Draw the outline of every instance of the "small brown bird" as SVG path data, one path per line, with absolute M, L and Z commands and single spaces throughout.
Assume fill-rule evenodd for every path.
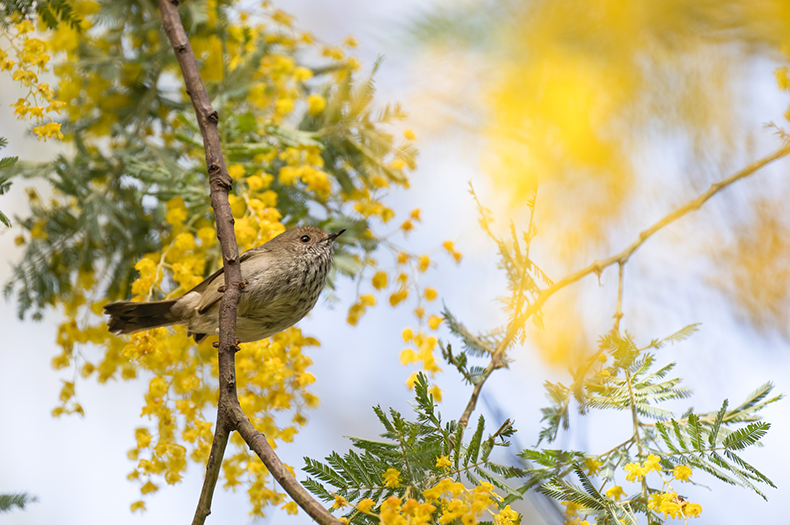
M 239 258 L 244 287 L 237 309 L 237 338 L 242 342 L 257 341 L 271 336 L 293 325 L 300 320 L 314 307 L 323 288 L 333 259 L 333 242 L 345 229 L 329 234 L 319 228 L 307 226 L 290 229 L 262 245 L 244 252 Z M 177 299 L 152 302 L 117 302 L 106 305 L 103 310 L 110 316 L 108 323 L 110 331 L 117 334 L 128 334 L 152 328 L 173 325 L 184 325 L 197 342 L 219 331 L 218 309 L 223 290 L 223 269 L 219 269 L 199 284 Z

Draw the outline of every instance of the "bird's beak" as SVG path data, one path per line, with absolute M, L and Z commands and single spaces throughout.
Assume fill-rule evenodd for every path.
M 330 243 L 334 241 L 335 239 L 346 231 L 346 229 L 341 229 L 339 230 L 334 232 L 328 235 L 328 236 L 325 240 Z

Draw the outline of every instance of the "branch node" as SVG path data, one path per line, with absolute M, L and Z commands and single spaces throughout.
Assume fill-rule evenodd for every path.
M 219 119 L 217 110 L 212 110 L 208 115 L 207 117 L 210 122 L 214 123 L 218 123 Z
M 187 50 L 187 48 L 185 44 L 181 44 L 176 47 L 177 52 L 182 53 L 186 52 Z M 177 0 L 176 1 L 177 3 Z

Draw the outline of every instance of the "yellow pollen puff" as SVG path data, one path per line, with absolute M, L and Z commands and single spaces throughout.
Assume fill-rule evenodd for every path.
M 650 454 L 647 459 L 643 464 L 643 469 L 644 467 L 646 473 L 652 471 L 660 471 L 661 469 L 660 463 L 660 459 L 657 455 Z
M 243 166 L 239 164 L 235 164 L 227 167 L 228 174 L 232 179 L 236 179 L 240 178 L 244 176 L 245 170 Z
M 637 463 L 629 463 L 623 468 L 627 472 L 626 479 L 628 481 L 640 481 L 644 478 L 648 471 L 641 466 Z
M 335 499 L 333 504 L 332 507 L 334 509 L 339 509 L 344 507 L 348 505 L 348 501 L 343 497 L 338 495 L 335 495 Z
M 389 299 L 391 306 L 395 306 L 404 300 L 408 296 L 408 292 L 404 287 L 391 295 Z
M 685 465 L 679 465 L 674 468 L 673 473 L 674 478 L 679 480 L 682 482 L 687 482 L 692 474 L 692 469 Z
M 414 385 L 416 382 L 419 372 L 414 372 L 408 377 L 406 382 L 406 386 L 411 390 L 413 389 Z
M 403 252 L 399 252 L 397 258 L 398 263 L 400 264 L 404 264 L 409 260 L 409 256 L 408 254 Z
M 358 511 L 365 513 L 369 513 L 372 509 L 374 505 L 374 500 L 366 498 L 360 501 L 359 501 L 356 507 Z
M 442 391 L 437 385 L 433 385 L 429 390 L 429 393 L 433 396 L 435 401 L 437 402 L 441 402 L 442 400 Z
M 424 296 L 427 301 L 432 301 L 436 299 L 438 295 L 437 291 L 433 288 L 431 287 L 427 287 L 424 292 Z
M 313 77 L 313 73 L 310 69 L 300 66 L 295 68 L 293 76 L 294 81 L 299 82 L 304 82 L 309 79 Z
M 61 140 L 65 137 L 61 132 L 61 123 L 50 122 L 41 126 L 34 127 L 32 131 L 37 135 L 37 139 L 40 140 L 43 138 L 45 142 L 49 138 L 53 138 Z
M 442 322 L 443 318 L 440 317 L 435 315 L 433 315 L 429 317 L 428 322 L 429 327 L 433 330 L 436 330 Z
M 424 317 L 425 313 L 425 311 L 423 307 L 417 307 L 416 309 L 415 307 L 414 313 L 417 318 L 421 319 Z
M 209 227 L 202 227 L 197 231 L 197 235 L 201 242 L 202 246 L 206 247 L 210 247 L 216 244 L 217 240 L 216 232 L 213 228 Z
M 588 475 L 596 475 L 600 471 L 600 467 L 602 464 L 598 459 L 587 457 L 584 462 L 584 467 L 587 471 Z
M 407 140 L 412 141 L 416 139 L 416 136 L 413 130 L 409 129 L 405 129 L 403 135 L 404 133 L 404 136 Z
M 158 486 L 153 483 L 149 480 L 147 483 L 142 486 L 140 490 L 142 494 L 146 495 L 144 494 L 154 493 L 158 490 Z
M 420 272 L 425 272 L 428 268 L 430 264 L 430 259 L 428 255 L 422 255 L 419 260 L 419 266 L 418 268 Z
M 362 305 L 367 306 L 375 306 L 376 302 L 376 298 L 372 295 L 368 294 L 369 295 L 363 295 L 359 297 L 359 300 Z
M 774 72 L 778 88 L 781 90 L 790 90 L 790 79 L 788 76 L 788 66 L 775 68 Z
M 321 113 L 325 108 L 327 103 L 325 98 L 322 95 L 314 93 L 309 96 L 307 100 L 308 106 L 308 113 L 311 115 L 316 115 Z
M 396 488 L 400 486 L 400 478 L 401 472 L 393 468 L 389 468 L 382 476 L 383 479 L 387 488 Z
M 417 209 L 412 210 L 410 214 L 410 218 L 416 221 L 421 221 L 421 211 L 418 207 Z
M 419 357 L 413 349 L 407 348 L 402 351 L 400 355 L 400 360 L 401 364 L 406 365 L 419 361 Z
M 687 503 L 683 509 L 685 515 L 693 517 L 697 517 L 702 513 L 702 508 L 700 504 L 696 503 Z
M 386 272 L 382 271 L 377 271 L 372 278 L 371 281 L 372 284 L 375 289 L 380 290 L 386 287 L 388 282 L 388 276 Z
M 389 187 L 389 181 L 386 177 L 379 175 L 375 175 L 370 177 L 370 181 L 371 185 L 375 188 L 382 188 Z
M 344 39 L 343 43 L 345 46 L 354 48 L 358 46 L 358 43 L 354 36 L 349 35 Z
M 173 244 L 175 248 L 179 250 L 184 251 L 192 250 L 195 246 L 195 241 L 193 236 L 189 233 L 181 233 L 177 235 Z
M 613 499 L 615 501 L 620 501 L 621 497 L 624 495 L 624 491 L 621 486 L 615 485 L 606 491 L 606 496 Z
M 19 35 L 25 34 L 33 31 L 35 28 L 33 24 L 30 20 L 26 20 L 14 25 L 14 27 Z
M 414 227 L 413 222 L 412 224 L 411 220 L 407 220 L 402 223 L 400 227 L 404 232 L 408 232 L 411 231 Z
M 413 336 L 413 330 L 410 328 L 405 328 L 402 333 L 402 337 L 404 342 L 408 342 L 412 340 Z
M 247 182 L 248 186 L 251 191 L 256 192 L 268 186 L 265 181 L 263 177 L 259 175 L 254 175 L 247 178 Z

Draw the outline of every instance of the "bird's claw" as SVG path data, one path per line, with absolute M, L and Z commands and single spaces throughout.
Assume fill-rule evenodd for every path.
M 236 341 L 234 345 L 231 345 L 231 349 L 235 352 L 233 353 L 240 351 L 240 345 L 242 341 L 238 338 L 236 338 Z M 212 346 L 215 348 L 219 348 L 219 341 L 212 342 Z
M 249 281 L 245 279 L 245 280 L 240 282 L 234 283 L 238 285 L 241 292 L 245 293 L 249 291 L 244 289 L 249 283 Z M 225 285 L 220 285 L 218 289 L 219 294 L 220 293 L 224 293 L 226 290 Z

